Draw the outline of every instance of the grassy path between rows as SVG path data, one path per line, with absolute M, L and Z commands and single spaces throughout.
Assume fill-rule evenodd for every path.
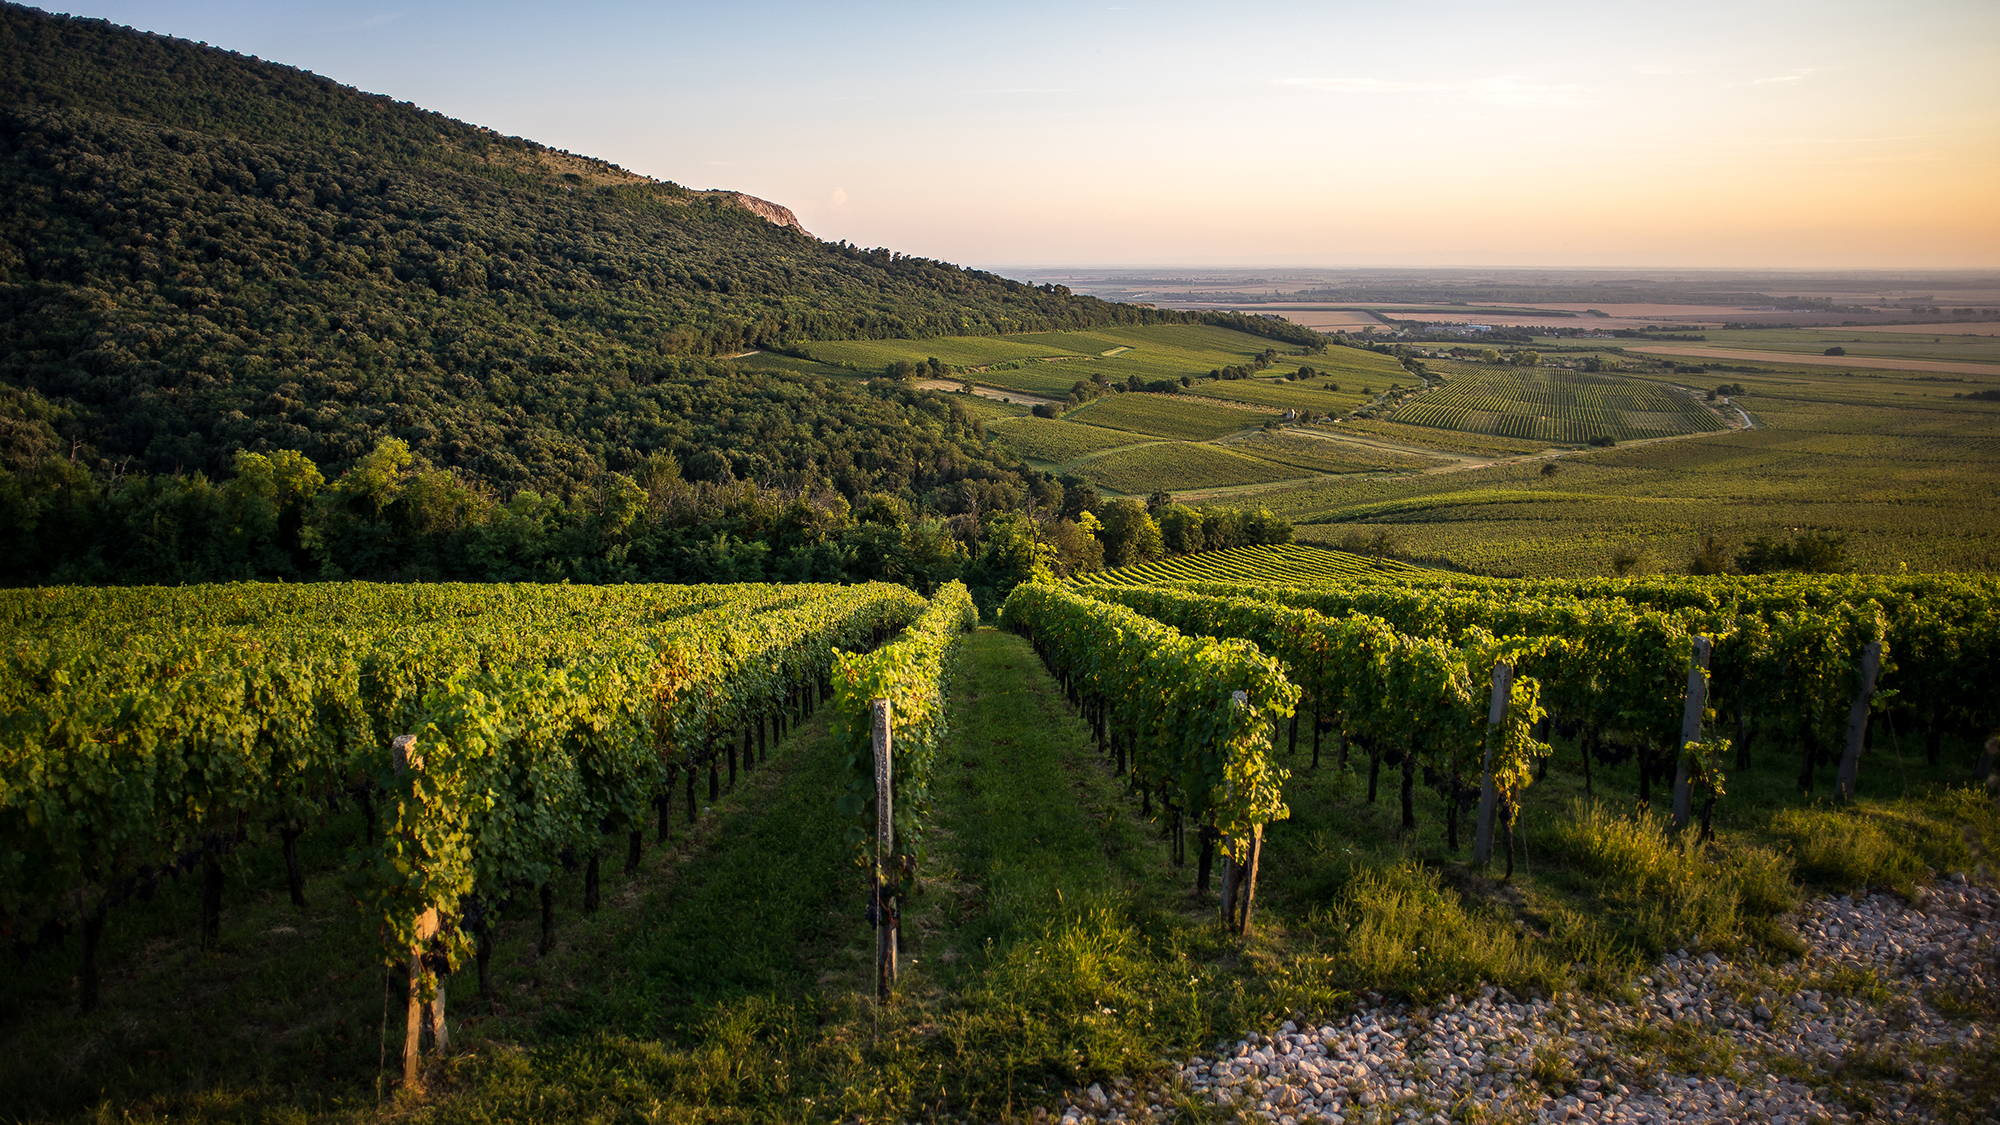
M 986 629 L 970 637 L 953 711 L 955 730 L 941 757 L 923 891 L 910 916 L 906 970 L 894 1002 L 879 1009 L 870 1001 L 871 933 L 863 917 L 864 883 L 833 807 L 845 770 L 818 732 L 759 781 L 768 786 L 659 901 L 630 912 L 569 952 L 559 991 L 531 1023 L 510 1015 L 509 1046 L 480 1049 L 459 1060 L 422 1115 L 435 1121 L 583 1120 L 628 1114 L 669 1121 L 1025 1120 L 1069 1085 L 1155 1067 L 1211 1031 L 1211 1015 L 1237 1016 L 1208 1004 L 1217 933 L 1171 867 L 1151 827 L 1140 822 L 1032 651 L 1019 638 Z

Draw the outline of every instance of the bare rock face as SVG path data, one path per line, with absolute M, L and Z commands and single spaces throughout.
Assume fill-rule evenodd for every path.
M 746 210 L 782 227 L 790 227 L 810 236 L 794 213 L 787 207 L 740 192 L 731 191 L 720 193 L 732 199 Z

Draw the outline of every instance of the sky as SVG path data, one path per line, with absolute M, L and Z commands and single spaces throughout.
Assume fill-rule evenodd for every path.
M 815 235 L 977 266 L 1457 266 L 1933 268 L 2000 267 L 2000 4 L 1989 0 L 1738 0 L 1726 3 L 1342 3 L 842 2 L 347 3 L 313 0 L 100 0 L 56 9 L 222 46 L 691 187 L 737 189 L 790 206 Z

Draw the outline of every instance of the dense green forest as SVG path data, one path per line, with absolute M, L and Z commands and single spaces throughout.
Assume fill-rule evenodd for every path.
M 1186 320 L 1190 315 L 1105 302 L 930 260 L 820 240 L 750 212 L 729 193 L 693 192 L 218 48 L 0 5 L 0 458 L 0 527 L 19 545 L 8 580 L 174 580 L 284 574 L 291 568 L 228 553 L 227 540 L 179 523 L 190 500 L 237 473 L 239 453 L 303 457 L 331 480 L 393 441 L 407 446 L 418 476 L 476 498 L 478 509 L 560 504 L 562 527 L 585 527 L 581 512 L 672 462 L 678 480 L 770 495 L 837 497 L 852 511 L 879 495 L 930 517 L 974 516 L 973 548 L 992 513 L 1018 510 L 1060 487 L 986 443 L 978 423 L 934 395 L 803 375 L 741 371 L 715 358 L 804 340 L 998 333 Z M 740 532 L 717 501 L 689 526 L 705 543 Z M 1302 329 L 1230 314 L 1209 318 L 1283 339 Z M 367 573 L 440 573 L 434 561 L 360 566 Z M 624 573 L 604 560 L 554 570 Z M 516 569 L 466 564 L 443 572 L 486 574 Z

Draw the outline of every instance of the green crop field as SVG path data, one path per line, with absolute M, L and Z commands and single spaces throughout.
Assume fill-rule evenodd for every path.
M 1227 448 L 1279 463 L 1315 472 L 1344 473 L 1394 471 L 1418 471 L 1447 463 L 1443 460 L 1408 454 L 1291 431 L 1261 432 L 1228 443 Z
M 1195 402 L 1185 398 L 1148 394 L 1122 394 L 1099 399 L 1070 413 L 1067 417 L 1094 425 L 1125 430 L 1157 437 L 1196 441 L 1210 440 L 1239 430 L 1260 425 L 1276 416 L 1274 412 Z
M 1350 419 L 1324 427 L 1330 432 L 1355 434 L 1453 453 L 1484 457 L 1505 457 L 1537 454 L 1548 448 L 1548 443 L 1518 440 L 1494 436 L 1408 425 L 1380 419 Z
M 1071 470 L 1104 488 L 1121 493 L 1143 495 L 1158 490 L 1178 491 L 1249 485 L 1296 479 L 1309 475 L 1302 470 L 1206 444 L 1183 442 L 1161 442 L 1117 450 L 1077 463 Z
M 897 360 L 922 361 L 933 356 L 948 365 L 984 369 L 973 376 L 982 383 L 1037 394 L 1062 396 L 1078 381 L 1100 376 L 1118 382 L 1135 376 L 1148 380 L 1201 376 L 1218 368 L 1242 364 L 1269 348 L 1295 356 L 1299 350 L 1259 336 L 1203 325 L 1161 325 L 1012 335 L 818 342 L 805 345 L 816 360 L 872 373 Z M 1385 358 L 1357 352 L 1373 360 Z M 1308 362 L 1319 367 L 1319 356 Z
M 1851 328 L 1775 329 L 1704 329 L 1705 344 L 1715 347 L 1797 353 L 1801 355 L 1821 355 L 1826 348 L 1840 346 L 1848 356 L 1994 363 L 1996 377 L 2000 377 L 2000 335 L 1953 334 L 1954 325 L 1944 324 L 1935 332 L 1911 331 L 1857 331 Z
M 1952 397 L 1981 386 L 1940 381 L 1924 373 L 1792 368 L 1726 376 L 1747 389 L 1738 399 L 1759 428 L 1404 480 L 1328 479 L 1259 496 L 1275 511 L 1298 521 L 1301 540 L 1335 543 L 1358 529 L 1386 528 L 1402 539 L 1405 555 L 1498 574 L 1578 575 L 1607 573 L 1615 552 L 1636 552 L 1639 572 L 1682 570 L 1703 534 L 1715 535 L 1733 550 L 1750 539 L 1820 532 L 1846 536 L 1851 565 L 1870 572 L 2000 569 L 2000 403 Z
M 964 408 L 971 416 L 988 423 L 1029 417 L 1029 407 L 1022 403 L 1010 403 L 983 396 L 963 393 L 952 393 L 949 400 Z
M 1367 384 L 1350 379 L 1338 383 L 1342 388 L 1338 393 L 1323 389 L 1326 379 L 1316 377 L 1292 382 L 1264 379 L 1198 381 L 1185 392 L 1192 395 L 1269 408 L 1276 410 L 1296 409 L 1304 413 L 1344 414 L 1368 402 L 1372 396 L 1362 390 Z M 1384 389 L 1389 382 L 1378 379 L 1373 385 L 1376 392 Z
M 767 351 L 761 351 L 753 355 L 739 358 L 729 361 L 739 369 L 746 371 L 764 371 L 816 375 L 829 378 L 857 378 L 857 372 L 814 360 L 800 358 Z
M 848 365 L 874 373 L 896 360 L 921 361 L 933 356 L 947 364 L 969 367 L 1020 360 L 1033 360 L 1052 355 L 1075 354 L 1066 350 L 1029 342 L 1024 336 L 978 336 L 812 342 L 803 346 L 814 358 L 824 362 Z
M 1560 444 L 1581 444 L 1598 437 L 1626 440 L 1726 429 L 1726 424 L 1716 413 L 1689 396 L 1648 382 L 1557 368 L 1522 368 L 1440 363 L 1435 366 L 1446 381 L 1395 409 L 1392 418 L 1401 424 Z
M 1069 462 L 1083 456 L 1137 443 L 1147 439 L 1129 431 L 1109 429 L 1076 422 L 1032 417 L 1021 418 L 994 424 L 989 429 L 989 435 L 1005 444 L 1024 457 L 1060 464 Z

